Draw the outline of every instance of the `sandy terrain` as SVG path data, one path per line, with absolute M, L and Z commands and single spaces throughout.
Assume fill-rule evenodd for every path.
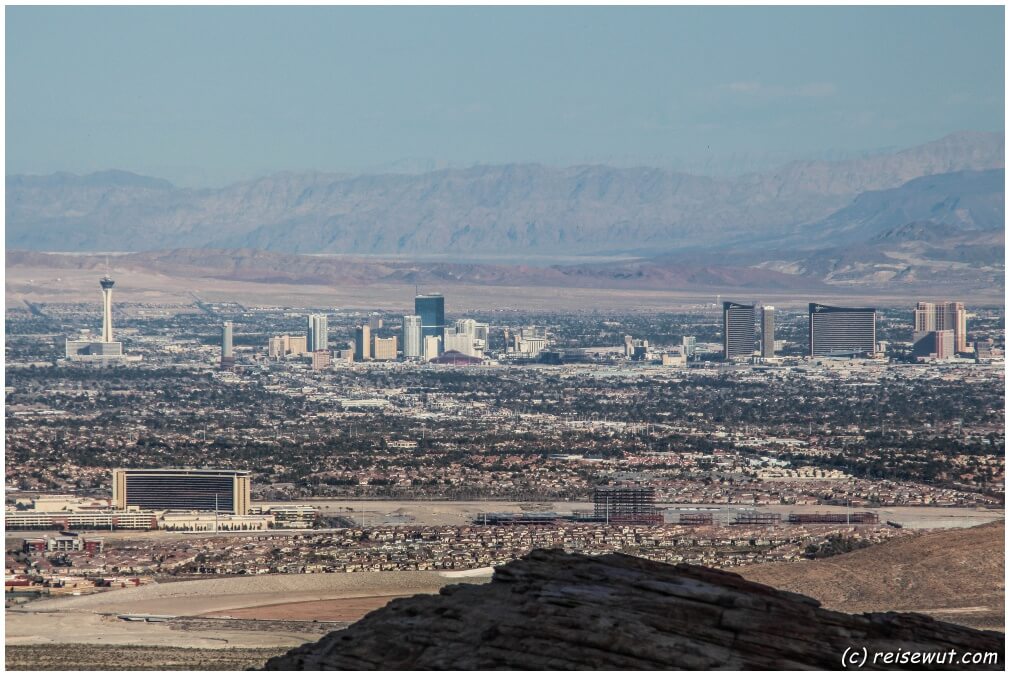
M 225 612 L 207 613 L 207 617 L 229 618 L 259 620 L 288 620 L 342 622 L 354 622 L 368 613 L 385 605 L 392 600 L 404 596 L 372 596 L 356 598 L 315 601 L 306 601 L 294 603 L 281 603 L 229 610 Z
M 33 602 L 22 609 L 6 612 L 6 645 L 27 645 L 47 643 L 87 643 L 208 648 L 282 646 L 299 645 L 326 630 L 324 625 L 294 631 L 258 630 L 255 624 L 241 628 L 211 624 L 194 633 L 172 623 L 129 622 L 116 618 L 117 614 L 143 614 L 194 617 L 230 617 L 235 619 L 353 621 L 396 597 L 435 592 L 447 584 L 485 582 L 491 578 L 489 568 L 451 575 L 428 571 L 274 575 L 183 581 L 116 590 L 91 596 L 67 597 Z
M 829 608 L 850 612 L 867 612 L 893 610 L 919 612 L 947 621 L 979 628 L 1003 630 L 1005 581 L 1004 521 L 972 528 L 944 530 L 911 535 L 845 554 L 813 561 L 762 564 L 740 568 L 735 571 L 751 580 L 814 597 Z
M 112 265 L 117 284 L 117 303 L 192 304 L 191 292 L 210 302 L 238 302 L 252 306 L 273 305 L 401 310 L 408 310 L 416 289 L 411 284 L 351 284 L 336 286 L 246 282 L 202 277 L 171 276 L 139 270 L 116 270 Z M 694 291 L 539 287 L 535 286 L 485 286 L 444 283 L 437 289 L 447 295 L 447 308 L 454 312 L 491 308 L 506 309 L 569 311 L 591 309 L 614 311 L 674 311 L 699 303 L 714 303 L 714 294 L 703 290 Z M 9 306 L 22 304 L 25 299 L 37 302 L 99 302 L 96 271 L 19 265 L 6 269 L 5 296 Z M 850 291 L 841 289 L 837 292 L 819 292 L 816 297 L 819 302 L 849 304 L 865 300 L 883 304 L 907 305 L 907 293 L 900 291 Z M 762 292 L 762 299 L 784 308 L 802 308 L 810 300 L 800 291 L 777 292 Z M 1002 293 L 978 291 L 973 296 L 975 302 L 1003 303 Z
M 410 595 L 417 593 L 436 593 L 441 587 L 454 582 L 484 581 L 487 575 L 463 579 L 448 578 L 435 571 L 381 572 L 298 574 L 285 574 L 193 580 L 147 585 L 84 596 L 42 600 L 29 604 L 32 611 L 78 611 L 124 613 L 140 613 L 190 616 L 274 604 L 283 599 L 285 603 L 382 596 Z
M 207 629 L 197 632 L 181 630 L 166 623 L 129 622 L 119 619 L 114 615 L 105 615 L 88 612 L 51 612 L 9 611 L 5 613 L 5 642 L 7 646 L 71 643 L 83 643 L 109 645 L 134 645 L 188 648 L 208 648 L 286 646 L 295 646 L 317 637 L 321 632 L 303 632 L 253 631 L 233 628 Z

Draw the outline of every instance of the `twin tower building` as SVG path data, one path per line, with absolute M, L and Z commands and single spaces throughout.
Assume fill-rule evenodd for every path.
M 811 302 L 808 307 L 809 329 L 809 354 L 815 357 L 871 355 L 876 351 L 876 308 L 835 307 Z M 755 355 L 755 324 L 760 310 L 759 345 L 761 358 L 771 358 L 775 356 L 775 308 L 767 305 L 761 307 L 733 302 L 723 302 L 724 358 L 728 360 L 736 358 L 749 358 Z
M 755 350 L 755 321 L 758 308 L 754 304 L 749 305 L 732 302 L 723 302 L 723 313 L 724 359 L 747 358 L 754 356 Z M 760 357 L 770 358 L 775 356 L 774 319 L 775 307 L 763 305 L 760 309 Z

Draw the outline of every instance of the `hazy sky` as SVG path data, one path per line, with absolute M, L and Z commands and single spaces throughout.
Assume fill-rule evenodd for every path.
M 524 161 L 559 165 L 595 161 L 671 166 L 701 173 L 742 171 L 802 157 L 833 157 L 921 143 L 960 129 L 1002 131 L 1004 123 L 1004 8 L 402 8 L 73 8 L 7 7 L 6 12 L 6 173 L 83 172 L 114 168 L 163 177 L 184 185 L 214 185 L 282 170 L 354 171 Z

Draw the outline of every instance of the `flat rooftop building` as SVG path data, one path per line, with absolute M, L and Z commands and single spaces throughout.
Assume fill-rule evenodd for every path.
M 739 357 L 749 357 L 753 355 L 755 344 L 755 306 L 731 302 L 723 302 L 723 353 L 724 359 L 729 360 Z
M 876 348 L 876 312 L 875 308 L 859 307 L 835 307 L 810 302 L 808 310 L 809 322 L 809 352 L 812 357 L 854 356 L 862 354 L 872 355 Z
M 250 472 L 241 470 L 215 469 L 128 469 L 118 468 L 113 470 L 113 504 L 118 509 L 124 510 L 131 506 L 146 510 L 215 511 L 243 515 L 248 514 L 250 499 Z

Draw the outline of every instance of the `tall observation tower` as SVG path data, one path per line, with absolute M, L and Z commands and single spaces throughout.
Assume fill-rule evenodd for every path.
M 113 363 L 127 361 L 127 356 L 122 353 L 122 343 L 114 342 L 112 326 L 112 290 L 116 282 L 107 275 L 100 280 L 103 298 L 103 317 L 101 341 L 97 343 L 91 335 L 84 336 L 77 340 L 68 339 L 66 343 L 66 358 L 72 361 L 78 361 L 108 363 Z
M 112 289 L 115 283 L 112 278 L 107 275 L 100 280 L 103 297 L 103 316 L 102 339 L 102 343 L 109 343 L 113 342 L 112 322 Z

